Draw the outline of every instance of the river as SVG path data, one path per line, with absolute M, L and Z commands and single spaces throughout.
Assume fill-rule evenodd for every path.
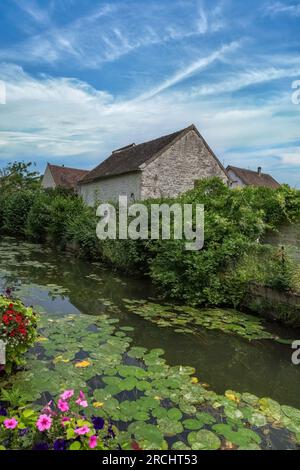
M 216 392 L 222 394 L 229 389 L 241 392 L 249 392 L 261 397 L 265 396 L 273 398 L 281 403 L 300 408 L 300 366 L 294 366 L 291 361 L 292 349 L 288 346 L 264 340 L 250 342 L 242 338 L 216 331 L 209 331 L 199 326 L 199 335 L 180 334 L 171 328 L 162 328 L 130 312 L 126 307 L 123 299 L 156 299 L 155 291 L 148 281 L 119 275 L 96 263 L 85 262 L 76 258 L 73 254 L 63 253 L 44 246 L 20 242 L 10 238 L 0 239 L 0 292 L 9 286 L 27 304 L 43 310 L 51 316 L 59 316 L 70 314 L 98 315 L 108 313 L 119 319 L 121 325 L 131 326 L 135 328 L 131 334 L 134 346 L 141 346 L 148 349 L 163 348 L 169 365 L 186 365 L 195 367 L 197 375 Z M 293 331 L 271 324 L 266 324 L 266 328 L 284 338 L 300 339 L 300 332 Z

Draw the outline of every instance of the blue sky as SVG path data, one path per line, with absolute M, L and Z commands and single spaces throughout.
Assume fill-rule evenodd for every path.
M 194 122 L 223 163 L 254 169 L 260 166 L 279 180 L 300 188 L 300 106 L 292 103 L 292 82 L 300 79 L 300 2 L 296 0 L 275 1 L 263 0 L 130 0 L 123 1 L 80 0 L 0 0 L 0 79 L 6 88 L 6 105 L 0 104 L 0 167 L 13 160 L 35 161 L 42 172 L 47 161 L 83 168 L 92 168 L 110 154 L 111 150 L 133 142 L 138 143 L 178 130 Z

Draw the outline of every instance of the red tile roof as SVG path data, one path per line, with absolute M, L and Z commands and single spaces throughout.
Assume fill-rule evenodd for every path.
M 68 188 L 75 188 L 78 182 L 83 178 L 89 173 L 89 171 L 72 168 L 67 167 L 48 164 L 49 169 L 55 182 L 56 186 Z

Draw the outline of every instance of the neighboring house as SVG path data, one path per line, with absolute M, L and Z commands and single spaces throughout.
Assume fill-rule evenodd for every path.
M 275 189 L 281 186 L 271 175 L 262 173 L 262 169 L 260 166 L 257 171 L 253 171 L 245 169 L 238 168 L 233 166 L 227 166 L 227 173 L 231 180 L 231 187 L 233 188 L 247 186 L 266 187 Z
M 120 195 L 127 196 L 130 201 L 142 200 L 149 198 L 174 197 L 195 187 L 196 183 L 200 180 L 214 176 L 220 177 L 227 184 L 229 179 L 225 169 L 194 125 L 170 135 L 165 136 L 149 142 L 137 145 L 133 144 L 114 151 L 110 157 L 86 175 L 79 183 L 79 192 L 87 204 L 92 205 L 99 201 L 117 201 Z
M 45 189 L 53 189 L 59 187 L 71 189 L 77 191 L 77 185 L 79 180 L 85 177 L 88 173 L 88 171 L 71 168 L 63 166 L 52 165 L 48 163 L 42 181 L 42 187 Z

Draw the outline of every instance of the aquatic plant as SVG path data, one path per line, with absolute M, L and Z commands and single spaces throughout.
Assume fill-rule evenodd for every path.
M 229 390 L 222 396 L 214 392 L 195 375 L 195 369 L 185 365 L 171 366 L 166 363 L 163 349 L 149 349 L 131 344 L 131 327 L 118 325 L 118 320 L 104 315 L 93 318 L 81 315 L 56 318 L 42 317 L 37 344 L 28 354 L 28 370 L 19 372 L 1 383 L 2 387 L 15 394 L 14 399 L 31 403 L 30 409 L 41 411 L 37 403 L 47 404 L 50 400 L 55 400 L 58 414 L 67 415 L 73 410 L 70 401 L 74 401 L 85 417 L 79 428 L 79 438 L 87 442 L 83 434 L 85 425 L 94 431 L 104 423 L 113 423 L 120 431 L 112 428 L 116 441 L 124 450 L 132 448 L 132 443 L 136 443 L 141 449 L 154 450 L 173 448 L 178 450 L 193 449 L 296 449 L 300 438 L 300 410 L 287 406 L 283 406 L 269 398 L 261 399 L 249 393 L 240 393 Z M 84 390 L 84 395 L 77 393 L 72 394 L 72 390 Z M 19 416 L 13 413 L 8 416 L 17 420 Z

